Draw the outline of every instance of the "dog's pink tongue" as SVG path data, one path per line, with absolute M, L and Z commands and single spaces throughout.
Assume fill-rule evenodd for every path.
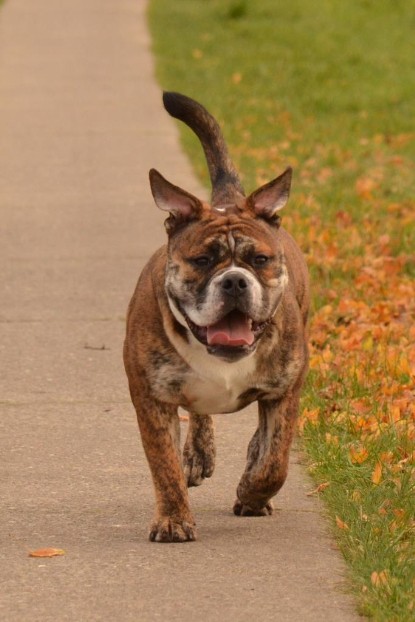
M 207 327 L 207 341 L 209 345 L 223 345 L 232 346 L 251 345 L 254 340 L 254 335 L 251 329 L 251 323 L 248 317 L 238 312 L 232 312 L 216 323 Z

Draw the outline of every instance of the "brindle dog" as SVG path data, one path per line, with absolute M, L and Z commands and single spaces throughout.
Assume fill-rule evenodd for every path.
M 271 499 L 283 485 L 287 474 L 288 457 L 308 358 L 306 328 L 309 300 L 309 289 L 306 263 L 296 243 L 280 225 L 279 210 L 285 206 L 289 195 L 292 172 L 290 167 L 281 175 L 246 197 L 237 173 L 231 161 L 220 129 L 214 118 L 198 102 L 177 93 L 164 93 L 164 106 L 170 114 L 186 123 L 198 136 L 204 149 L 212 183 L 212 199 L 210 205 L 167 181 L 155 170 L 150 170 L 150 183 L 156 205 L 170 213 L 165 223 L 169 242 L 154 254 L 142 272 L 129 307 L 124 359 L 143 444 L 154 482 L 157 505 L 155 518 L 150 531 L 150 540 L 160 542 L 179 542 L 196 539 L 195 523 L 189 504 L 187 486 L 199 485 L 213 473 L 215 458 L 214 434 L 211 414 L 234 412 L 254 401 L 258 401 L 259 419 L 258 428 L 249 444 L 246 468 L 238 485 L 234 513 L 240 516 L 260 516 L 272 513 Z M 178 406 L 189 412 L 189 427 L 182 457 L 180 457 Z

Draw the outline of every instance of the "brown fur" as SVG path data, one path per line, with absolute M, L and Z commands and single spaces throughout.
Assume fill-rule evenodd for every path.
M 198 485 L 213 473 L 215 454 L 213 425 L 210 414 L 239 410 L 253 401 L 258 401 L 259 413 L 258 427 L 248 447 L 247 464 L 238 486 L 234 512 L 238 515 L 264 515 L 272 512 L 271 499 L 284 483 L 287 473 L 288 456 L 298 409 L 300 391 L 307 367 L 307 342 L 306 327 L 309 299 L 307 269 L 301 253 L 291 236 L 282 228 L 267 202 L 269 192 L 276 194 L 277 200 L 288 191 L 286 177 L 281 177 L 257 192 L 245 199 L 238 181 L 232 196 L 232 183 L 235 173 L 233 165 L 229 174 L 218 175 L 227 182 L 215 192 L 232 202 L 229 208 L 216 210 L 169 183 L 155 172 L 152 179 L 153 192 L 159 205 L 171 212 L 168 221 L 169 243 L 155 253 L 141 274 L 129 307 L 124 356 L 132 400 L 135 407 L 144 448 L 150 467 L 156 494 L 156 515 L 150 531 L 150 539 L 161 542 L 194 540 L 196 536 L 194 520 L 189 505 L 187 486 Z M 215 379 L 205 386 L 205 378 L 192 358 L 194 351 L 204 365 L 215 364 L 215 356 L 206 352 L 172 311 L 169 288 L 180 293 L 179 299 L 202 300 L 214 276 L 224 273 L 235 265 L 253 278 L 263 294 L 264 310 L 269 304 L 272 315 L 251 351 L 239 360 L 225 362 L 224 370 L 241 369 L 240 388 L 218 385 L 216 402 Z M 189 426 L 182 459 L 180 458 L 178 406 L 190 411 Z M 214 253 L 216 263 L 213 269 L 202 271 L 191 260 L 198 253 Z M 251 253 L 271 256 L 270 262 L 261 269 L 252 264 Z M 288 279 L 280 298 L 273 300 L 275 284 L 286 272 Z M 211 179 L 218 177 L 217 154 L 209 152 Z M 191 126 L 191 100 L 186 99 L 186 123 Z M 209 123 L 199 134 L 217 132 L 209 117 Z M 244 364 L 252 367 L 244 377 Z M 223 141 L 215 139 L 210 144 L 222 145 Z M 198 124 L 202 114 L 197 103 Z M 227 153 L 218 161 L 229 161 Z

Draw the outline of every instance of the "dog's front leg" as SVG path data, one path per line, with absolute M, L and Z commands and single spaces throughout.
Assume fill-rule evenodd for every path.
M 202 485 L 204 479 L 212 476 L 214 470 L 216 450 L 215 451 L 214 430 L 213 421 L 211 415 L 196 415 L 190 413 L 187 436 L 183 451 L 183 463 L 185 478 L 189 487 Z
M 150 540 L 158 542 L 179 542 L 196 540 L 195 522 L 190 509 L 187 488 L 181 463 L 179 436 L 179 419 L 176 407 L 170 405 L 147 399 L 141 395 L 133 396 L 133 400 L 136 410 L 143 445 L 150 468 L 155 489 L 156 501 L 156 515 L 150 530 Z
M 237 499 L 234 505 L 234 513 L 243 516 L 259 516 L 271 514 L 273 509 L 271 499 L 283 485 L 287 475 L 289 453 L 298 409 L 299 396 L 291 393 L 280 400 L 258 401 L 259 419 L 258 427 L 248 446 L 247 464 L 237 489 Z

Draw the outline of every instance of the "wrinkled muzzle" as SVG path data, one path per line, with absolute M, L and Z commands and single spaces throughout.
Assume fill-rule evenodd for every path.
M 262 333 L 270 319 L 270 307 L 264 299 L 265 293 L 260 283 L 249 271 L 242 268 L 231 268 L 214 276 L 193 306 L 181 305 L 181 311 L 193 335 L 213 353 L 219 348 L 234 349 L 243 349 L 248 352 Z

